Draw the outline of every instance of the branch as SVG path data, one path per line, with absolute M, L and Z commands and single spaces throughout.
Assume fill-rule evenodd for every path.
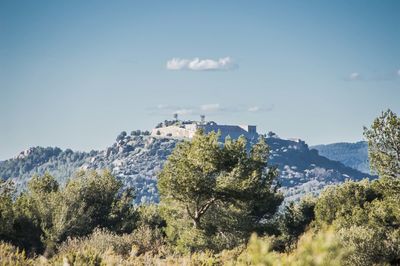
M 197 213 L 198 218 L 206 212 L 211 205 L 215 202 L 216 198 L 212 198 L 210 199 L 201 207 Z
M 188 205 L 184 205 L 186 206 L 186 210 L 191 219 L 195 220 L 196 219 L 191 212 Z

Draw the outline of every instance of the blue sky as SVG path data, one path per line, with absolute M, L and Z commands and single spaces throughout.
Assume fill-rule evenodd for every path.
M 221 123 L 256 124 L 261 132 L 272 130 L 282 137 L 299 137 L 312 144 L 362 140 L 362 126 L 369 125 L 380 112 L 388 108 L 400 114 L 400 1 L 197 1 L 70 1 L 11 1 L 1 0 L 0 8 L 0 159 L 6 159 L 31 146 L 55 146 L 80 150 L 101 149 L 111 144 L 121 130 L 150 129 L 158 122 L 172 117 L 172 112 L 179 112 L 182 119 L 197 119 L 200 113 L 205 113 L 207 118 Z M 175 58 L 173 67 L 167 68 L 167 63 Z

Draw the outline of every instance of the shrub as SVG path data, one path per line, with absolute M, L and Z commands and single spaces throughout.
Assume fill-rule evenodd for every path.
M 1 240 L 0 245 L 0 265 L 6 266 L 23 265 L 34 265 L 33 260 L 27 258 L 24 251 L 18 250 L 20 249 L 8 243 L 2 242 Z
M 339 233 L 341 242 L 345 247 L 354 250 L 352 254 L 349 258 L 350 264 L 361 265 L 388 264 L 400 264 L 400 207 L 399 203 L 400 187 L 400 179 L 396 178 L 383 178 L 370 182 L 366 180 L 360 182 L 347 182 L 340 186 L 330 188 L 324 191 L 318 200 L 316 207 L 316 223 L 321 226 L 333 224 Z
M 314 265 L 342 265 L 347 259 L 351 251 L 342 246 L 333 229 L 329 229 L 325 230 L 322 230 L 314 234 L 314 231 L 309 231 L 300 238 L 297 248 L 290 253 L 277 253 L 272 251 L 271 238 L 259 238 L 255 235 L 252 236 L 246 250 L 239 256 L 237 265 L 285 265 L 289 266 Z
M 50 265 L 77 265 L 94 266 L 105 266 L 106 264 L 102 262 L 101 254 L 97 251 L 91 248 L 84 248 L 86 249 L 70 251 L 69 252 L 60 254 L 51 260 L 49 262 Z

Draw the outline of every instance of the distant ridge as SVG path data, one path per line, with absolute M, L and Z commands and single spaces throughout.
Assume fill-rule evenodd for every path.
M 367 142 L 363 141 L 358 141 L 360 142 L 352 143 L 343 142 L 321 145 L 311 146 L 312 149 L 318 150 L 319 154 L 333 160 L 342 162 L 345 165 L 351 167 L 360 171 L 366 173 L 370 174 L 370 170 L 368 156 L 368 146 Z

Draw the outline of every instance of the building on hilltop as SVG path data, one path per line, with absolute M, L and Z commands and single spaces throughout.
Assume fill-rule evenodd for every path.
M 212 121 L 205 121 L 205 118 L 202 114 L 201 121 L 184 121 L 178 120 L 176 115 L 173 115 L 175 119 L 171 121 L 167 120 L 162 123 L 158 124 L 152 131 L 151 135 L 157 137 L 166 137 L 187 139 L 191 139 L 194 135 L 198 129 L 202 129 L 205 133 L 216 132 L 220 132 L 221 134 L 220 139 L 225 139 L 228 135 L 233 139 L 237 139 L 242 135 L 250 140 L 258 137 L 256 126 L 252 125 L 220 125 Z

